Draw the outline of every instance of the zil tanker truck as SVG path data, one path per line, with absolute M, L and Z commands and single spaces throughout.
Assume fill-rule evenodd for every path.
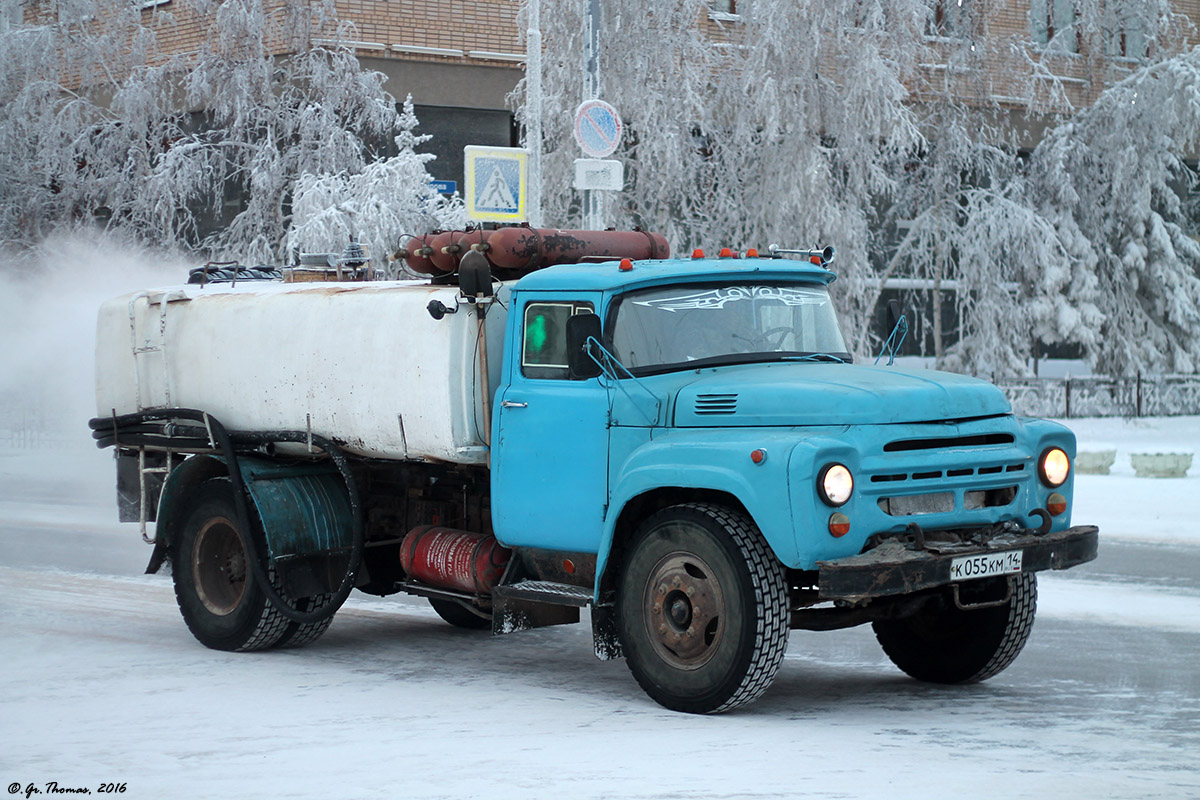
M 504 633 L 589 619 L 598 657 L 624 657 L 637 683 L 662 706 L 696 714 L 730 710 L 757 699 L 777 676 L 792 629 L 830 630 L 870 623 L 886 655 L 913 679 L 948 684 L 982 681 L 1005 669 L 1023 648 L 1035 617 L 1037 571 L 1068 568 L 1095 558 L 1098 528 L 1071 525 L 1075 437 L 1060 424 L 1016 416 L 999 389 L 957 374 L 853 363 L 830 298 L 832 248 L 670 258 L 665 238 L 644 232 L 559 231 L 517 227 L 419 236 L 402 253 L 421 280 L 282 281 L 229 268 L 197 282 L 115 298 L 100 308 L 96 357 L 98 417 L 90 422 L 98 446 L 115 448 L 119 507 L 153 545 L 148 573 L 170 564 L 180 611 L 191 633 L 207 647 L 233 651 L 302 646 L 318 639 L 350 592 L 421 595 L 451 625 Z

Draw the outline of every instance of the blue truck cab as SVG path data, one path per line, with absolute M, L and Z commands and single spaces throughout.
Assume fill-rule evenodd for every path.
M 599 651 L 622 652 L 642 687 L 667 707 L 693 711 L 723 710 L 757 695 L 778 668 L 788 628 L 830 628 L 870 621 L 892 660 L 916 678 L 952 683 L 989 678 L 1014 659 L 1032 624 L 1036 570 L 1068 567 L 1095 557 L 1096 528 L 1070 526 L 1075 436 L 1060 424 L 1015 416 L 1001 390 L 981 380 L 949 373 L 852 363 L 827 289 L 836 276 L 820 258 L 689 258 L 556 266 L 531 273 L 512 287 L 501 385 L 497 387 L 492 439 L 492 524 L 498 540 L 516 551 L 550 552 L 595 567 L 590 600 Z

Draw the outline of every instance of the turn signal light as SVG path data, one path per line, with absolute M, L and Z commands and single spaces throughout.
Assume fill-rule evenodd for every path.
M 767 452 L 763 449 L 759 448 L 754 450 L 750 454 L 750 458 L 755 465 L 764 463 L 767 457 Z
M 830 516 L 828 524 L 830 534 L 835 537 L 841 537 L 848 533 L 850 529 L 850 519 L 844 513 L 836 512 Z
M 1047 499 L 1046 507 L 1050 514 L 1054 516 L 1058 516 L 1064 513 L 1067 507 L 1067 501 L 1063 494 L 1054 491 Z

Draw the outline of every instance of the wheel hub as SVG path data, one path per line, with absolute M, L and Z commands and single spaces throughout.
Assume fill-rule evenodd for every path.
M 662 558 L 652 571 L 646 587 L 645 599 L 649 612 L 647 626 L 650 642 L 660 657 L 677 668 L 698 669 L 710 660 L 723 633 L 724 599 L 722 589 L 711 568 L 704 560 L 691 553 L 674 553 Z
M 197 535 L 193 553 L 192 570 L 197 596 L 208 611 L 219 616 L 225 616 L 233 612 L 238 606 L 244 593 L 246 581 L 246 553 L 236 529 L 232 522 L 222 516 L 207 521 Z

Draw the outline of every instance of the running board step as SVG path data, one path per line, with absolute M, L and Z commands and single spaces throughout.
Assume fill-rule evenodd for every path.
M 502 600 L 525 601 L 580 608 L 592 604 L 593 594 L 590 589 L 571 585 L 547 581 L 524 580 L 511 585 L 498 586 L 493 589 L 493 598 Z

